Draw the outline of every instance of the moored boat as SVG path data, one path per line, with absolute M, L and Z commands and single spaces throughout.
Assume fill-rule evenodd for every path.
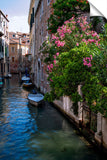
M 24 76 L 22 77 L 22 81 L 29 81 L 30 79 L 30 77 Z
M 33 84 L 32 83 L 28 81 L 29 82 L 24 82 L 23 85 L 23 87 L 27 87 L 28 88 L 32 86 Z
M 37 93 L 38 94 L 28 94 L 28 99 L 29 103 L 31 103 L 33 105 L 37 106 L 42 103 L 42 102 L 44 98 L 45 97 L 41 94 Z

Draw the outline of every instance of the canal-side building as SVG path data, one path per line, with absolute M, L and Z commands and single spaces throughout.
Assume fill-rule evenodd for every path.
M 9 40 L 10 38 L 9 45 L 9 51 L 10 55 L 9 53 L 10 59 L 10 73 L 19 73 L 19 70 L 21 70 L 21 72 L 24 72 L 26 67 L 29 68 L 30 64 L 29 63 L 31 60 L 29 52 L 29 34 L 27 33 L 15 32 L 17 33 L 13 32 L 9 32 Z
M 6 16 L 0 9 L 0 76 L 6 77 L 8 75 L 9 71 L 9 37 L 8 24 L 9 22 L 7 14 Z
M 42 53 L 40 53 L 39 49 L 42 44 L 46 39 L 47 36 L 49 36 L 47 29 L 48 26 L 47 21 L 50 15 L 51 11 L 52 10 L 50 6 L 51 6 L 54 1 L 52 0 L 31 0 L 29 12 L 28 21 L 30 28 L 30 52 L 31 52 L 33 56 L 33 60 L 32 69 L 34 77 L 34 83 L 37 87 L 38 88 L 44 93 L 47 93 L 45 92 L 49 91 L 49 83 L 47 81 L 47 75 L 46 70 L 47 66 L 41 60 L 43 57 Z
M 34 58 L 35 52 L 35 42 L 34 44 L 35 36 L 35 28 L 34 17 L 34 13 L 35 5 L 38 4 L 39 1 L 37 0 L 31 0 L 30 3 L 29 13 L 28 18 L 29 29 L 30 27 L 29 31 L 30 29 L 30 38 L 29 36 L 30 40 L 29 51 L 32 56 L 32 60 L 31 69 L 30 75 L 33 82 L 34 81 L 34 77 L 35 63 L 35 56 Z

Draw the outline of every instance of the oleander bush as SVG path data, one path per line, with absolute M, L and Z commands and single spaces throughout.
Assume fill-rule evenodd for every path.
M 96 112 L 101 112 L 107 118 L 107 25 L 105 25 L 105 29 L 103 34 L 99 35 L 94 31 L 92 31 L 92 26 L 87 23 L 87 17 L 81 17 L 77 18 L 73 17 L 66 21 L 64 23 L 61 27 L 58 27 L 56 34 L 52 34 L 52 39 L 51 43 L 48 39 L 42 44 L 41 51 L 46 56 L 44 61 L 47 65 L 48 80 L 51 88 L 51 92 L 45 95 L 45 100 L 52 101 L 61 97 L 65 95 L 70 97 L 75 104 L 79 101 L 84 101 L 89 105 L 90 109 Z M 77 90 L 80 83 L 82 86 L 82 91 L 83 95 L 82 97 L 78 94 Z

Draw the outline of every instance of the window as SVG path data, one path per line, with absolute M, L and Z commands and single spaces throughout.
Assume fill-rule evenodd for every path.
M 3 26 L 5 26 L 5 20 L 3 23 Z
M 8 65 L 8 73 L 9 71 L 9 63 Z
M 15 37 L 15 34 L 13 34 L 13 37 Z
M 12 57 L 12 62 L 14 62 L 14 57 Z
M 49 5 L 50 4 L 50 0 L 47 0 L 47 5 Z
M 3 73 L 3 64 L 1 62 L 1 73 Z
M 15 51 L 15 47 L 11 47 L 11 52 L 14 53 Z

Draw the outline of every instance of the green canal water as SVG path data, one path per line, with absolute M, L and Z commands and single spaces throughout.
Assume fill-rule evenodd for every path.
M 42 106 L 38 107 L 31 106 L 28 102 L 27 97 L 29 91 L 23 89 L 20 83 L 17 75 L 15 75 L 10 79 L 6 79 L 3 87 L 0 91 L 0 160 L 107 160 L 103 157 L 97 152 L 94 149 L 83 137 L 76 134 L 76 131 L 66 118 L 59 112 L 50 104 L 46 101 Z

